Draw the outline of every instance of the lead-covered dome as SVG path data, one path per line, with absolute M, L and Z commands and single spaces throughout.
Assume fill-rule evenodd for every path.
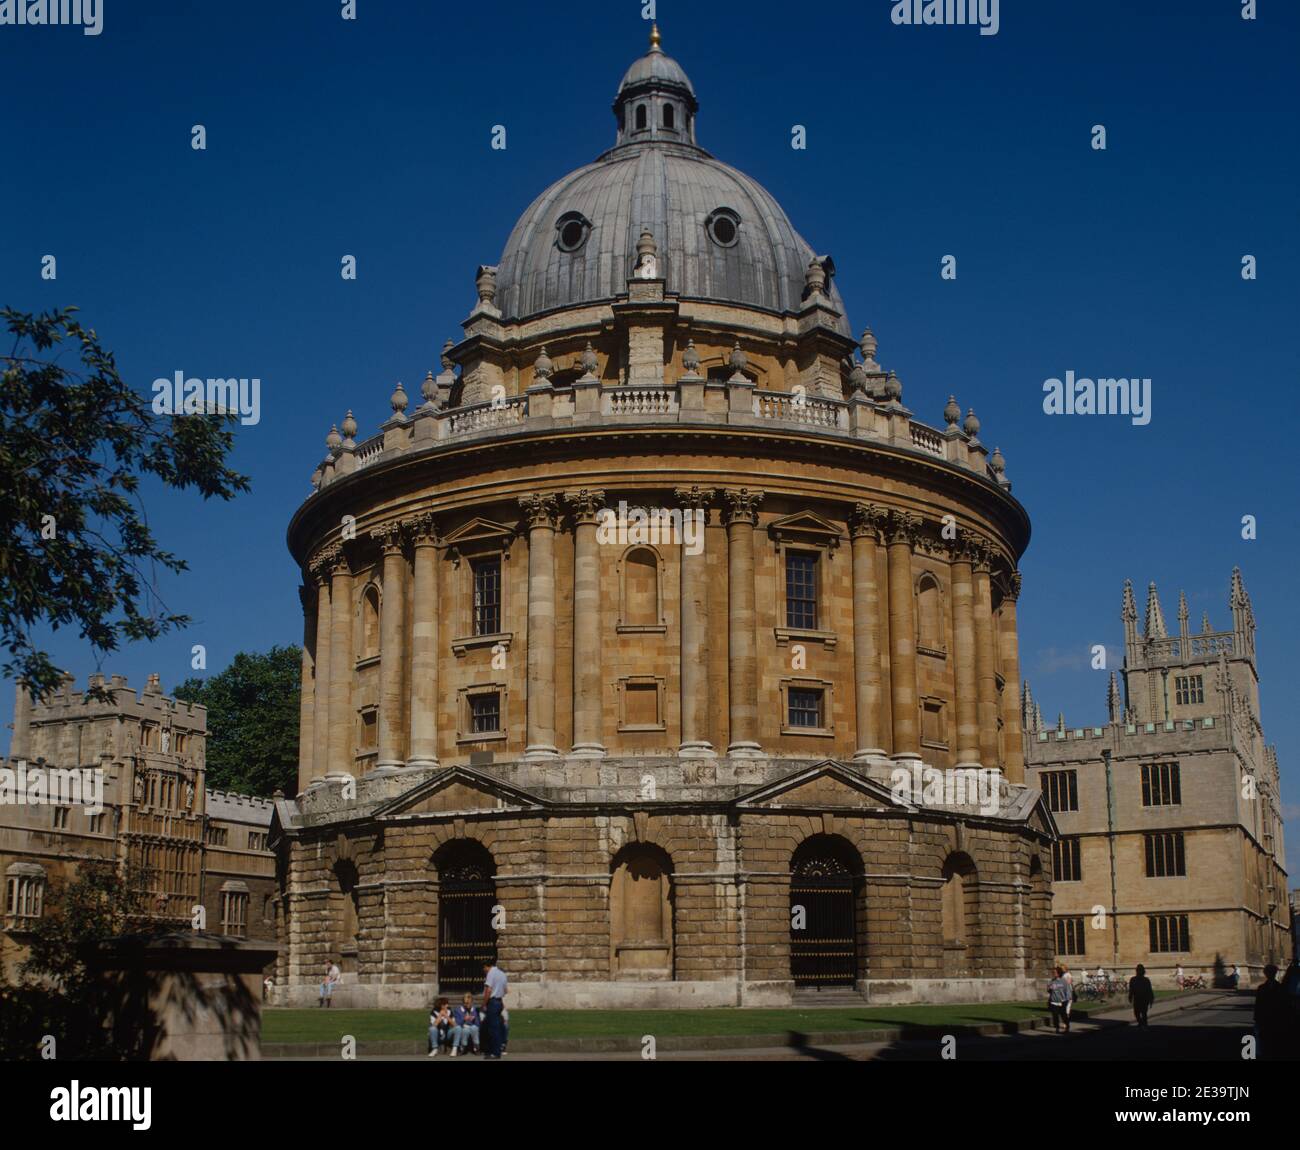
M 805 295 L 807 270 L 816 253 L 795 230 L 778 202 L 757 182 L 694 144 L 696 104 L 693 88 L 681 67 L 661 50 L 657 33 L 652 34 L 650 51 L 627 70 L 614 104 L 619 133 L 614 147 L 591 164 L 570 173 L 547 188 L 522 215 L 510 235 L 498 267 L 496 303 L 506 319 L 519 319 L 543 312 L 611 298 L 625 291 L 642 230 L 650 230 L 656 241 L 665 289 L 683 297 L 729 302 L 779 313 L 799 311 Z M 850 330 L 838 292 L 832 282 L 827 293 L 841 315 L 836 325 L 846 336 Z

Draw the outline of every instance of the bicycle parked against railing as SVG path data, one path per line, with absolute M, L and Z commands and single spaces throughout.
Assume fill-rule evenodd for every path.
M 1182 990 L 1195 989 L 1204 989 L 1208 986 L 1205 976 L 1198 974 L 1181 974 L 1175 973 L 1173 977 L 1176 985 Z

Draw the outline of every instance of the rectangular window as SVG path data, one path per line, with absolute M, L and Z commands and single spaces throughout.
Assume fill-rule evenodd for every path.
M 217 826 L 210 824 L 207 829 L 206 838 L 207 844 L 215 846 L 225 846 L 228 842 L 228 828 Z
M 224 935 L 243 937 L 246 933 L 247 910 L 249 894 L 240 892 L 222 892 L 222 927 Z
M 792 688 L 789 692 L 789 727 L 822 728 L 822 708 L 823 692 L 819 690 Z
M 1180 768 L 1178 763 L 1142 764 L 1142 806 L 1176 805 L 1181 803 L 1181 791 Z
M 493 635 L 501 632 L 501 562 L 499 558 L 476 560 L 472 565 L 473 577 L 473 635 Z
M 1077 770 L 1043 772 L 1041 777 L 1042 792 L 1051 811 L 1075 811 L 1079 810 L 1077 784 Z
M 1062 838 L 1053 844 L 1053 872 L 1055 881 L 1081 881 L 1081 863 L 1080 840 L 1076 838 Z
M 793 629 L 812 630 L 817 629 L 817 556 L 802 552 L 786 552 L 786 626 Z
M 97 814 L 92 814 L 88 816 L 88 822 L 89 830 L 93 833 L 102 833 L 104 826 L 104 815 L 102 812 Z
M 1168 832 L 1145 835 L 1145 849 L 1146 873 L 1148 877 L 1186 876 L 1184 841 L 1183 832 Z
M 1148 916 L 1149 938 L 1149 951 L 1153 953 L 1190 952 L 1189 915 L 1181 915 L 1162 915 Z
M 500 729 L 500 694 L 496 692 L 487 692 L 469 696 L 469 702 L 471 717 L 471 732 L 475 734 L 484 733 L 498 733 Z
M 1056 935 L 1056 953 L 1063 955 L 1075 955 L 1080 956 L 1085 954 L 1085 919 L 1080 918 L 1060 918 L 1055 921 Z
M 267 837 L 266 833 L 250 831 L 248 834 L 248 848 L 251 850 L 261 851 L 266 849 Z
M 54 829 L 67 829 L 70 808 L 61 806 L 56 806 L 53 811 L 53 825 Z
M 1181 705 L 1204 703 L 1203 679 L 1201 675 L 1175 676 L 1176 702 Z

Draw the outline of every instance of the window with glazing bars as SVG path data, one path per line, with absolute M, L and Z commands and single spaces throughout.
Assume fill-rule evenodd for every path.
M 1180 768 L 1178 763 L 1142 764 L 1142 806 L 1174 805 L 1181 803 Z
M 1180 832 L 1145 835 L 1146 873 L 1148 877 L 1186 876 L 1184 842 L 1184 835 Z
M 500 695 L 495 691 L 470 696 L 471 728 L 472 733 L 494 733 L 500 731 Z
M 1174 952 L 1190 952 L 1189 922 L 1188 915 L 1182 915 L 1161 915 L 1148 917 L 1149 937 L 1149 949 L 1151 953 Z
M 786 626 L 795 629 L 814 630 L 817 626 L 817 594 L 816 589 L 817 557 L 806 553 L 788 552 L 786 556 Z
M 501 628 L 500 578 L 501 574 L 500 559 L 494 558 L 473 562 L 473 634 L 478 635 L 490 635 L 499 633 Z

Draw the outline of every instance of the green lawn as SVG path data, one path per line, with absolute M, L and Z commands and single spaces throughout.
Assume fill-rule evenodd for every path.
M 767 1034 L 789 1031 L 826 1032 L 917 1026 L 969 1027 L 1047 1017 L 1044 1007 L 1036 1003 L 993 1003 L 985 1004 L 847 1008 L 791 1009 L 606 1010 L 512 1010 L 510 1020 L 511 1040 L 584 1037 L 697 1036 Z M 426 1010 L 377 1011 L 310 1008 L 267 1010 L 263 1016 L 262 1039 L 268 1043 L 334 1042 L 347 1033 L 362 1041 L 422 1039 L 428 1030 Z M 1086 1014 L 1087 1006 L 1079 1002 L 1075 1013 Z M 1120 1005 L 1114 999 L 1105 1006 Z

